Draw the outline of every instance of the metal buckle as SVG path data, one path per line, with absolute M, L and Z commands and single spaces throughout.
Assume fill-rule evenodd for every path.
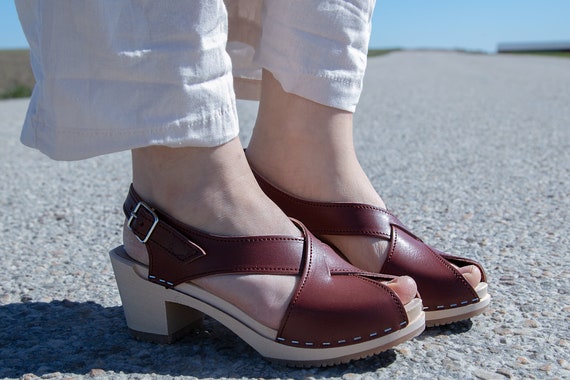
M 153 216 L 154 220 L 144 239 L 139 238 L 135 232 L 135 235 L 141 243 L 146 243 L 149 239 L 151 235 L 159 221 L 159 219 L 155 212 L 147 205 L 142 201 L 137 203 L 136 207 L 134 209 L 131 213 L 129 218 L 127 222 L 127 226 L 130 230 L 134 232 L 132 228 L 132 224 L 134 220 L 138 218 L 137 213 L 141 207 L 147 211 Z

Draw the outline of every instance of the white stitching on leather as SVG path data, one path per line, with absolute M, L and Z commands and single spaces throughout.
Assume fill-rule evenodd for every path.
M 171 282 L 163 279 L 158 279 L 159 282 L 163 284 L 166 284 L 170 286 L 174 286 L 174 283 Z M 156 276 L 148 275 L 148 278 L 154 280 L 158 278 Z
M 471 303 L 469 302 L 475 303 L 480 301 L 480 299 L 479 298 L 475 298 L 470 301 L 466 300 L 460 302 L 460 305 L 465 305 Z M 445 305 L 439 305 L 435 308 L 438 309 L 444 309 L 445 307 Z M 449 307 L 452 308 L 456 307 L 459 305 L 456 303 L 452 304 L 450 304 Z M 430 308 L 429 306 L 425 306 L 424 305 L 423 310 L 430 310 Z
M 297 345 L 302 344 L 306 346 L 313 346 L 316 344 L 313 342 L 309 342 L 301 343 L 300 341 L 296 340 L 290 340 L 291 344 Z M 369 338 L 373 338 L 377 336 L 378 336 L 378 332 L 373 332 L 368 335 Z M 352 341 L 358 341 L 363 339 L 363 337 L 361 336 L 357 336 L 353 338 L 352 337 Z M 277 341 L 282 342 L 287 342 L 287 339 L 280 337 L 276 337 Z M 342 344 L 347 343 L 347 339 L 342 339 L 337 341 L 337 344 Z M 333 343 L 329 342 L 322 342 L 321 345 L 324 346 L 329 346 Z M 393 328 L 386 328 L 383 333 L 387 333 L 393 331 Z M 404 321 L 400 323 L 400 326 L 405 326 L 409 322 L 405 321 Z

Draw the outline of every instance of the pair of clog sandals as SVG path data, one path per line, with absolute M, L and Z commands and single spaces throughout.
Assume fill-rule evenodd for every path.
M 311 202 L 299 199 L 280 190 L 256 174 L 259 183 L 268 196 L 295 222 L 302 234 L 302 238 L 286 236 L 226 237 L 208 234 L 180 222 L 141 199 L 132 187 L 124 204 L 127 226 L 146 247 L 150 264 L 146 266 L 129 257 L 122 246 L 112 250 L 110 254 L 129 330 L 137 338 L 161 342 L 171 342 L 184 335 L 206 314 L 222 323 L 267 359 L 296 366 L 324 366 L 342 363 L 376 354 L 420 334 L 426 327 L 459 321 L 483 313 L 490 301 L 483 267 L 474 261 L 446 254 L 431 248 L 410 232 L 395 216 L 384 210 L 364 204 Z M 299 275 L 298 284 L 278 330 L 268 328 L 230 303 L 190 283 L 194 279 L 210 275 L 245 274 Z M 325 235 L 364 235 L 389 240 L 389 255 L 380 273 L 370 273 L 354 267 L 336 253 L 334 249 L 315 238 Z M 409 275 L 416 281 L 420 295 L 404 306 L 396 294 L 381 282 L 402 275 Z M 474 290 L 456 267 L 475 265 L 481 270 L 482 280 Z

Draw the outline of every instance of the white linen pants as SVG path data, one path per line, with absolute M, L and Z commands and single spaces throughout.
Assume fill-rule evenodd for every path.
M 36 82 L 21 136 L 22 142 L 57 160 L 74 160 L 151 145 L 208 147 L 220 145 L 236 137 L 239 131 L 235 98 L 258 99 L 261 68 L 268 69 L 288 92 L 325 105 L 353 112 L 360 96 L 370 33 L 370 22 L 375 0 L 225 0 L 107 0 L 87 1 L 59 0 L 16 0 L 20 20 L 31 49 L 31 60 Z

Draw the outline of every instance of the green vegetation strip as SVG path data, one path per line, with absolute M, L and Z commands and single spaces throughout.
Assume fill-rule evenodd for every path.
M 0 94 L 0 99 L 24 98 L 27 98 L 31 96 L 32 92 L 32 88 L 22 85 L 18 85 Z
M 570 58 L 570 51 L 552 52 L 545 51 L 543 52 L 532 52 L 526 51 L 528 52 L 511 52 L 499 53 L 502 54 L 506 54 L 527 55 L 536 55 L 549 56 L 565 58 Z
M 392 52 L 399 51 L 402 49 L 370 49 L 368 52 L 368 57 L 373 57 L 385 55 L 390 53 Z

